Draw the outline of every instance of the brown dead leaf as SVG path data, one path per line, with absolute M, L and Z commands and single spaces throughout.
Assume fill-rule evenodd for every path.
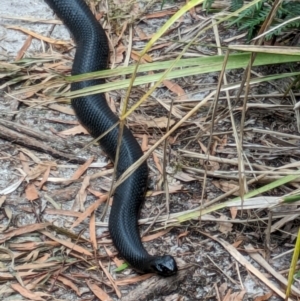
M 153 60 L 151 56 L 147 54 L 144 54 L 142 58 L 141 62 L 144 63 L 146 62 L 151 63 Z M 134 50 L 132 50 L 131 54 L 131 58 L 137 61 L 139 60 L 140 54 L 140 53 Z M 148 37 L 144 38 L 144 39 L 148 39 L 146 38 Z
M 244 240 L 240 240 L 235 242 L 232 244 L 233 247 L 238 248 L 239 246 L 243 241 Z
M 105 195 L 104 193 L 100 192 L 90 188 L 90 186 L 87 190 L 93 195 L 99 198 Z
M 45 247 L 50 246 L 55 247 L 59 246 L 59 243 L 52 241 L 48 240 L 50 241 L 36 242 L 30 242 L 14 243 L 10 243 L 9 246 L 12 250 L 17 251 L 30 251 L 35 249 L 39 247 Z M 43 259 L 40 258 L 36 260 L 36 262 Z
M 124 58 L 124 54 L 127 49 L 124 45 L 124 44 L 120 42 L 116 48 L 115 49 L 114 63 L 122 63 Z
M 38 38 L 36 39 L 42 40 L 46 42 L 51 44 L 64 45 L 70 45 L 70 43 L 65 41 L 55 39 L 47 37 L 44 36 L 30 30 L 17 26 L 6 26 L 6 28 L 11 29 L 17 30 L 30 35 L 33 37 Z
M 40 301 L 44 301 L 45 299 L 41 297 L 43 296 L 49 296 L 51 295 L 41 292 L 32 292 L 26 288 L 21 286 L 20 284 L 16 283 L 12 283 L 11 285 L 12 289 L 13 289 L 24 297 L 30 299 L 28 300 Z
M 228 222 L 229 223 L 225 222 L 220 222 L 218 223 L 219 225 L 219 231 L 225 234 L 232 231 L 233 224 Z
M 93 161 L 94 159 L 93 155 L 91 158 L 90 158 L 82 165 L 75 171 L 71 178 L 71 180 L 75 180 L 79 179 L 82 174 L 86 171 Z
M 38 192 L 36 188 L 33 184 L 29 183 L 26 188 L 25 191 L 26 199 L 30 201 L 33 201 L 39 198 L 39 196 Z
M 31 263 L 15 266 L 14 268 L 19 271 L 20 270 L 31 270 L 48 269 L 52 267 L 57 267 L 57 269 L 60 265 L 60 263 L 58 262 L 47 262 L 49 263 L 44 262 L 42 263 Z
M 76 217 L 80 217 L 82 213 L 76 212 L 78 211 L 67 210 L 46 208 L 45 211 L 48 214 L 58 215 L 69 216 Z
M 84 134 L 89 135 L 88 131 L 81 125 L 77 125 L 79 126 L 76 126 L 67 130 L 65 130 L 58 133 L 66 136 L 73 136 L 79 134 Z
M 143 124 L 147 125 L 148 128 L 166 128 L 168 123 L 168 118 L 164 116 L 163 117 L 155 118 L 151 118 L 151 115 L 147 120 L 143 115 L 139 115 L 137 114 L 134 116 L 136 121 L 140 124 Z M 175 122 L 175 120 L 171 119 L 169 123 L 169 126 L 172 126 Z
M 182 171 L 178 171 L 173 175 L 171 175 L 175 178 L 182 181 L 186 182 L 195 181 L 196 179 L 192 177 L 188 174 Z
M 77 226 L 86 218 L 91 215 L 91 213 L 95 211 L 101 204 L 107 200 L 107 195 L 104 195 L 101 197 L 95 202 L 90 205 L 78 218 L 73 224 L 71 227 L 71 229 Z
M 223 135 L 225 136 L 222 138 L 222 141 L 220 145 L 219 146 L 219 150 L 223 150 L 224 148 L 227 144 L 228 139 L 226 138 L 228 138 L 227 135 Z
M 226 294 L 226 295 L 223 300 L 224 301 L 242 301 L 244 296 L 246 292 L 247 291 L 243 290 L 240 292 L 236 292 L 232 294 Z M 231 292 L 231 290 L 228 291 Z
M 140 40 L 144 40 L 148 39 L 148 37 L 144 32 L 138 25 L 135 29 L 135 31 L 138 36 Z M 136 55 L 137 55 L 134 51 L 133 53 Z
M 147 120 L 146 122 L 146 126 L 147 124 L 148 128 L 152 128 L 157 127 L 162 128 L 166 128 L 168 123 L 168 118 L 163 116 L 163 117 L 154 118 L 153 120 Z M 171 119 L 169 123 L 169 126 L 173 126 L 171 125 L 175 124 L 175 120 Z
M 182 185 L 170 185 L 169 188 L 169 193 L 177 193 L 178 191 L 182 191 Z M 147 192 L 147 196 L 156 196 L 161 194 L 165 194 L 165 191 L 161 190 L 157 191 L 149 191 Z
M 75 201 L 72 208 L 74 210 L 78 209 L 83 212 L 85 210 L 84 208 L 84 204 L 86 200 L 87 196 L 87 187 L 89 186 L 90 182 L 90 177 L 88 176 L 86 176 L 83 181 L 80 189 L 78 193 L 75 198 Z
M 53 110 L 69 115 L 71 115 L 75 116 L 75 112 L 74 111 L 71 107 L 64 106 L 57 104 L 49 104 L 48 107 Z
M 60 239 L 56 237 L 50 233 L 44 230 L 42 230 L 41 233 L 53 240 L 60 243 L 60 244 L 65 246 L 71 250 L 73 250 L 79 253 L 80 254 L 82 254 L 93 257 L 93 254 L 84 248 L 71 242 L 64 239 Z M 1 240 L 0 242 L 1 244 Z
M 47 181 L 50 174 L 51 167 L 49 164 L 43 176 L 41 181 L 40 182 L 38 186 L 39 189 L 42 189 L 43 186 L 46 182 Z
M 93 212 L 92 211 L 89 225 L 90 233 L 90 237 L 91 243 L 93 247 L 94 250 L 97 250 L 97 241 L 96 237 L 95 220 L 95 212 Z
M 168 229 L 157 232 L 157 233 L 142 237 L 142 241 L 145 242 L 153 240 L 165 235 L 166 234 L 171 231 L 172 228 L 171 227 L 169 228 Z
M 236 182 L 230 181 L 218 180 L 220 181 L 212 181 L 213 184 L 218 188 L 224 192 L 226 192 L 231 191 L 231 190 L 239 187 L 239 186 Z M 239 191 L 235 192 L 237 193 L 233 193 L 233 195 L 238 196 L 239 196 Z
M 162 165 L 161 167 L 160 161 L 156 154 L 155 153 L 154 151 L 153 154 L 152 152 L 153 157 L 156 167 L 160 173 L 161 174 L 163 174 Z
M 149 148 L 148 141 L 149 143 L 148 138 L 148 137 L 145 133 L 142 137 L 142 143 L 141 147 L 143 152 L 147 151 Z
M 98 261 L 99 264 L 101 268 L 112 285 L 119 299 L 120 297 L 121 299 L 121 293 L 118 288 L 116 284 L 114 279 L 113 279 L 111 275 L 103 265 L 101 261 Z
M 78 296 L 82 296 L 80 295 L 82 294 L 74 283 L 70 280 L 62 276 L 58 276 L 56 279 L 61 282 L 66 286 L 71 288 L 71 289 L 75 291 Z
M 178 11 L 175 9 L 170 9 L 166 10 L 162 10 L 152 13 L 148 14 L 142 17 L 144 18 L 141 19 L 149 19 L 165 17 L 168 15 L 172 15 L 176 13 Z
M 225 295 L 226 290 L 227 292 L 228 284 L 225 282 L 221 284 L 218 289 L 220 294 L 221 294 L 222 298 L 222 300 Z
M 93 282 L 90 280 L 86 280 L 86 282 L 91 291 L 95 294 L 94 295 L 102 301 L 112 301 L 112 300 L 109 296 L 109 295 Z
M 211 147 L 211 153 L 214 157 L 216 154 L 216 150 L 218 145 L 218 141 L 215 139 L 213 142 L 212 146 Z
M 0 240 L 0 244 L 5 242 L 7 240 L 11 239 L 11 238 L 19 235 L 26 234 L 44 229 L 48 226 L 52 224 L 49 223 L 39 223 L 41 224 L 36 224 L 28 225 L 21 227 L 17 229 L 10 230 L 6 232 L 2 233 Z
M 177 237 L 177 245 L 180 246 L 182 245 L 182 241 L 179 239 L 182 237 L 184 237 L 188 235 L 189 233 L 189 231 L 184 231 L 184 232 L 179 234 Z
M 21 59 L 24 55 L 30 46 L 32 41 L 32 36 L 28 36 L 26 39 L 26 40 L 20 50 L 19 50 L 15 60 L 17 61 Z
M 116 283 L 119 286 L 123 286 L 131 284 L 134 284 L 140 281 L 143 281 L 153 276 L 155 274 L 151 273 L 149 273 L 147 274 L 141 275 L 123 279 L 121 280 L 117 280 Z
M 16 278 L 16 274 L 14 273 L 9 273 L 1 272 L 1 281 L 6 280 L 15 280 Z M 36 272 L 30 271 L 28 272 L 18 272 L 18 276 L 22 278 L 29 277 L 35 278 L 36 277 L 38 273 Z
M 201 149 L 203 152 L 203 153 L 207 154 L 207 147 L 200 141 L 198 141 L 199 145 L 200 145 Z
M 124 260 L 122 260 L 118 258 L 115 256 L 113 256 L 113 254 L 104 244 L 104 248 L 108 256 L 113 259 L 113 260 L 117 267 L 120 267 L 123 263 L 124 265 Z
M 177 84 L 174 82 L 170 80 L 164 80 L 163 83 L 168 89 L 176 94 L 177 94 L 178 98 L 180 99 L 184 98 L 184 99 L 186 98 L 186 94 L 184 90 Z
M 34 167 L 30 169 L 29 173 L 27 175 L 27 180 L 32 180 L 36 179 L 46 172 L 46 171 L 48 167 L 48 165 L 43 164 L 39 164 Z
M 230 207 L 230 210 L 232 219 L 235 219 L 237 215 L 238 209 L 237 211 L 237 207 Z
M 29 174 L 30 170 L 30 168 L 28 162 L 29 161 L 27 157 L 25 156 L 23 152 L 20 152 L 19 155 L 22 166 L 23 169 L 26 174 Z
M 270 299 L 273 295 L 273 294 L 274 293 L 270 292 L 266 294 L 265 295 L 256 297 L 254 300 L 255 301 L 265 301 Z

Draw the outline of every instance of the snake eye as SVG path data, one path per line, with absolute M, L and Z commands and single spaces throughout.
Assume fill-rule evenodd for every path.
M 166 255 L 158 258 L 155 258 L 154 262 L 151 264 L 153 271 L 162 276 L 167 277 L 173 275 L 178 271 L 176 262 L 172 256 Z

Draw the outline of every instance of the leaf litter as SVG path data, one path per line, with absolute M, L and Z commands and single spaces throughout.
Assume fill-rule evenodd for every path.
M 183 262 L 177 279 L 181 284 L 172 289 L 178 291 L 173 296 L 171 288 L 165 289 L 168 280 L 155 278 L 150 275 L 137 275 L 127 267 L 115 274 L 115 266 L 121 267 L 123 263 L 117 256 L 107 233 L 107 219 L 101 222 L 98 218 L 106 200 L 111 182 L 112 166 L 109 161 L 101 165 L 102 171 L 95 173 L 92 161 L 102 152 L 95 143 L 86 150 L 80 150 L 91 140 L 87 135 L 83 138 L 80 126 L 71 128 L 74 114 L 66 97 L 69 86 L 63 79 L 71 67 L 71 58 L 64 54 L 75 44 L 70 40 L 61 41 L 24 27 L 34 18 L 24 19 L 21 28 L 12 17 L 5 29 L 22 31 L 28 38 L 15 56 L 17 62 L 0 61 L 1 78 L 6 80 L 0 84 L 6 93 L 1 100 L 1 110 L 9 118 L 13 116 L 27 128 L 47 132 L 50 139 L 43 137 L 43 143 L 50 143 L 51 135 L 62 138 L 69 146 L 51 144 L 68 154 L 63 159 L 50 157 L 45 145 L 43 152 L 1 141 L 2 168 L 6 177 L 0 182 L 0 217 L 5 225 L 0 231 L 0 296 L 37 300 L 82 300 L 75 298 L 85 295 L 103 300 L 165 300 L 160 294 L 171 294 L 166 298 L 178 300 L 277 300 L 276 295 L 284 298 L 284 289 L 279 289 L 268 278 L 287 286 L 287 275 L 279 272 L 289 267 L 290 256 L 277 260 L 279 254 L 292 250 L 298 224 L 297 203 L 287 203 L 286 198 L 299 192 L 299 137 L 293 116 L 298 94 L 289 90 L 288 98 L 283 98 L 284 87 L 290 86 L 290 78 L 272 79 L 272 75 L 290 71 L 286 65 L 271 69 L 260 67 L 257 82 L 255 70 L 246 106 L 242 102 L 234 103 L 236 91 L 239 87 L 242 71 L 232 69 L 229 73 L 231 84 L 224 84 L 216 102 L 216 94 L 207 92 L 216 90 L 219 75 L 216 71 L 198 77 L 192 72 L 181 79 L 163 78 L 155 91 L 135 112 L 128 116 L 128 123 L 137 138 L 143 137 L 144 151 L 156 149 L 149 161 L 150 177 L 148 196 L 140 220 L 149 233 L 142 239 L 150 253 L 170 253 Z M 160 11 L 160 2 L 148 1 L 143 9 L 135 2 L 125 3 L 131 8 L 132 18 L 130 23 L 124 5 L 114 1 L 114 9 L 101 4 L 100 13 L 116 14 L 110 19 L 112 45 L 117 52 L 113 64 L 122 65 L 125 56 L 129 55 L 136 63 L 147 41 L 155 37 L 160 27 L 186 3 L 165 3 L 165 11 Z M 214 27 L 215 32 L 208 28 L 213 15 L 205 15 L 201 6 L 196 6 L 163 33 L 163 37 L 152 44 L 142 64 L 174 60 L 188 42 L 204 29 L 200 42 L 191 46 L 183 55 L 188 57 L 218 54 L 208 46 L 216 39 L 225 40 L 226 35 L 236 36 L 239 43 L 244 42 L 234 29 L 225 29 L 220 25 Z M 129 107 L 141 98 L 142 92 L 151 87 L 151 75 L 155 75 L 155 70 L 143 72 L 145 79 L 141 86 L 132 89 Z M 164 195 L 168 192 L 157 189 L 166 172 L 170 196 L 170 214 L 165 208 Z M 247 290 L 248 272 L 258 278 L 260 290 Z M 122 40 L 127 39 L 132 25 L 136 27 L 129 54 Z M 122 96 L 122 91 L 111 92 L 111 100 L 116 111 L 121 109 L 118 99 Z M 27 52 L 36 40 L 40 40 L 41 50 L 30 57 Z M 69 185 L 77 193 L 67 202 L 61 201 Z M 20 103 L 17 111 L 10 111 L 9 100 L 16 99 Z M 169 137 L 169 145 L 165 149 L 156 142 Z M 295 282 L 290 301 L 300 294 Z M 117 87 L 118 80 L 116 73 L 107 80 Z M 74 169 L 74 157 L 79 155 L 84 159 Z M 183 77 L 190 69 L 183 65 L 180 70 Z M 62 188 L 59 195 L 50 195 L 58 186 Z M 187 262 L 193 263 L 193 268 L 184 273 Z M 242 133 L 244 138 L 241 150 L 238 138 Z M 195 104 L 204 98 L 205 102 L 195 108 Z M 255 243 L 249 250 L 248 242 L 254 239 Z M 246 118 L 244 123 L 238 123 L 244 113 Z M 121 22 L 123 29 L 115 20 L 115 15 Z M 74 135 L 74 141 L 69 141 L 68 135 Z M 245 194 L 240 188 L 242 178 Z M 51 131 L 50 123 L 56 125 Z M 234 195 L 242 196 L 238 201 Z M 135 24 L 139 18 L 144 21 Z M 171 129 L 167 134 L 168 123 Z

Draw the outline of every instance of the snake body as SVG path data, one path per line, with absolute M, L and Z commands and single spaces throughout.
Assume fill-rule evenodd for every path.
M 147 252 L 142 244 L 137 223 L 137 219 L 141 203 L 143 202 L 147 185 L 148 171 L 147 163 L 143 163 L 115 190 L 113 202 L 109 218 L 109 231 L 115 246 L 123 258 L 134 268 L 141 272 L 154 272 L 163 276 L 169 276 L 177 273 L 177 267 L 174 258 L 168 255 L 160 256 L 152 256 Z M 83 0 L 45 0 L 70 31 L 74 38 L 77 47 L 71 74 L 76 75 L 106 69 L 108 61 L 109 51 L 108 42 L 105 32 Z M 72 105 L 79 120 L 94 138 L 98 137 L 119 121 L 118 117 L 111 111 L 103 94 L 72 98 Z M 117 166 L 117 178 L 129 167 L 143 155 L 142 151 L 138 143 L 128 128 L 124 127 Z M 115 161 L 119 129 L 116 127 L 99 140 L 101 147 L 111 160 Z M 96 79 L 71 84 L 71 92 L 83 88 L 101 84 L 103 80 Z

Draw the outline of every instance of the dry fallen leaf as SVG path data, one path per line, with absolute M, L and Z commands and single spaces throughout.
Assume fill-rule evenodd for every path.
M 7 240 L 11 239 L 11 238 L 19 235 L 26 234 L 44 229 L 48 226 L 52 224 L 48 223 L 41 223 L 39 224 L 35 224 L 23 226 L 17 229 L 10 230 L 4 233 L 2 233 L 0 240 L 0 244 L 5 242 Z
M 81 293 L 76 285 L 70 280 L 62 276 L 58 276 L 56 279 L 61 282 L 66 286 L 70 287 L 71 289 L 75 291 L 78 296 L 81 296 L 82 293 Z
M 118 63 L 116 64 L 123 62 L 124 56 L 125 51 L 126 53 L 127 48 L 120 42 L 116 48 L 115 49 L 115 55 L 111 57 L 115 58 L 114 59 L 114 63 Z
M 108 271 L 103 265 L 101 261 L 98 261 L 99 264 L 101 268 L 112 285 L 119 299 L 120 297 L 121 299 L 121 293 L 117 286 L 117 285 L 115 281 L 111 275 Z
M 84 248 L 76 244 L 65 239 L 60 239 L 56 237 L 50 233 L 46 231 L 41 231 L 41 233 L 53 240 L 60 243 L 60 244 L 65 246 L 71 250 L 73 250 L 79 253 L 80 254 L 82 254 L 93 257 L 93 254 Z
M 145 242 L 153 240 L 162 236 L 166 234 L 171 231 L 172 228 L 171 227 L 169 228 L 168 229 L 157 232 L 154 234 L 153 234 L 146 236 L 142 237 L 142 241 Z
M 84 204 L 86 200 L 87 196 L 87 187 L 89 186 L 90 182 L 90 178 L 89 176 L 85 176 L 80 189 L 78 193 L 75 198 L 75 201 L 72 207 L 72 210 L 78 210 L 78 209 L 83 212 L 84 210 Z
M 65 41 L 55 39 L 47 37 L 44 36 L 30 30 L 17 26 L 6 26 L 6 28 L 11 29 L 17 30 L 30 35 L 40 40 L 42 40 L 48 43 L 60 45 L 68 45 L 71 44 Z
M 74 111 L 71 107 L 67 106 L 63 106 L 58 104 L 49 104 L 48 107 L 53 110 L 69 115 L 71 115 L 75 116 L 75 112 Z
M 30 201 L 33 201 L 39 198 L 39 195 L 37 190 L 35 186 L 34 185 L 34 184 L 29 183 L 26 188 L 25 191 L 26 199 Z
M 238 207 L 230 207 L 231 217 L 233 219 L 235 219 L 238 211 L 237 208 Z
M 85 281 L 90 289 L 99 300 L 104 301 L 112 301 L 112 300 L 109 296 L 109 295 L 93 282 L 90 280 Z
M 66 136 L 81 134 L 85 134 L 89 135 L 88 131 L 81 125 L 77 125 L 79 126 L 76 126 L 67 130 L 65 130 L 58 133 Z
M 71 180 L 75 180 L 79 179 L 82 174 L 86 171 L 93 161 L 94 159 L 94 157 L 92 157 L 90 158 L 74 172 L 71 178 Z
M 233 224 L 228 222 L 229 223 L 225 222 L 219 222 L 219 231 L 225 234 L 232 231 Z
M 182 171 L 177 171 L 176 173 L 172 175 L 175 178 L 182 181 L 187 182 L 194 181 L 197 180 L 190 175 L 189 174 Z
M 153 274 L 151 274 L 147 273 L 149 274 L 138 275 L 140 276 L 135 276 L 119 280 L 116 281 L 116 284 L 119 286 L 123 286 L 131 284 L 134 284 L 140 281 L 143 281 L 153 276 Z
M 244 290 L 240 292 L 236 292 L 232 294 L 226 294 L 226 295 L 223 300 L 224 301 L 242 301 L 244 296 L 246 292 L 245 290 Z
M 254 300 L 255 301 L 265 301 L 270 299 L 273 295 L 273 294 L 274 293 L 270 292 L 266 294 L 265 295 L 256 297 Z
M 82 221 L 93 213 L 101 204 L 107 200 L 107 195 L 103 195 L 103 196 L 99 198 L 96 202 L 92 203 L 83 213 L 82 212 L 76 221 L 75 221 L 71 227 L 71 229 L 79 225 Z
M 168 118 L 164 116 L 163 117 L 147 119 L 142 115 L 136 115 L 138 114 L 134 115 L 136 121 L 142 124 L 148 125 L 146 126 L 149 128 L 166 128 L 168 123 Z M 172 126 L 175 122 L 175 120 L 171 119 L 169 123 L 169 126 Z
M 236 182 L 230 181 L 218 180 L 220 181 L 212 181 L 213 184 L 218 188 L 224 192 L 226 192 L 231 191 L 231 190 L 239 187 L 239 186 Z M 239 197 L 239 191 L 238 191 L 234 193 L 232 194 Z
M 21 286 L 20 284 L 16 283 L 12 283 L 11 286 L 13 289 L 24 297 L 30 299 L 28 300 L 40 301 L 44 301 L 45 299 L 41 297 L 43 296 L 50 296 L 49 294 L 41 292 L 32 292 L 26 288 Z
M 163 83 L 169 90 L 177 94 L 178 98 L 181 99 L 183 98 L 184 99 L 186 98 L 186 94 L 184 90 L 177 84 L 174 82 L 170 80 L 164 80 Z
M 28 36 L 26 39 L 26 40 L 20 50 L 19 50 L 17 55 L 15 59 L 17 61 L 21 59 L 24 55 L 30 46 L 33 38 L 31 37 L 33 36 Z

